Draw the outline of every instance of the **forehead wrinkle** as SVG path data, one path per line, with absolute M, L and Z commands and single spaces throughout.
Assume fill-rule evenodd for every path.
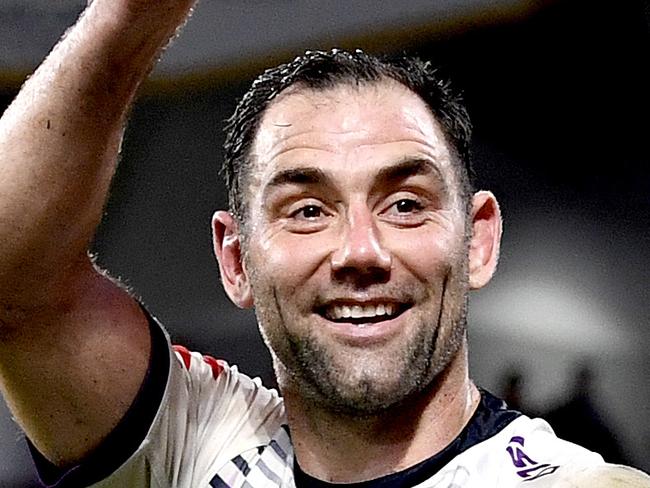
M 370 143 L 358 146 L 360 148 L 372 148 L 376 146 L 398 144 L 408 144 L 410 149 L 404 149 L 402 154 L 396 154 L 383 164 L 385 168 L 379 170 L 378 174 L 381 179 L 381 173 L 394 171 L 407 173 L 410 171 L 412 175 L 430 173 L 436 177 L 440 182 L 446 182 L 445 169 L 453 165 L 452 159 L 446 145 L 440 146 L 430 144 L 428 139 L 420 138 L 416 139 L 408 138 L 402 138 L 398 139 L 392 139 L 385 141 Z M 389 175 L 384 175 L 382 179 L 387 180 Z
M 290 146 L 282 145 L 285 146 L 276 151 L 269 154 L 268 161 L 269 163 L 273 161 L 279 157 L 293 151 L 307 150 L 314 151 L 320 151 L 330 153 L 334 153 L 337 151 L 333 148 L 323 147 L 319 146 L 309 145 L 294 146 Z
M 322 92 L 303 88 L 285 93 L 271 104 L 264 114 L 255 145 L 260 156 L 265 145 L 266 160 L 270 160 L 283 153 L 285 149 L 273 150 L 279 145 L 287 145 L 294 138 L 310 139 L 323 147 L 313 148 L 314 143 L 306 142 L 305 148 L 318 149 L 334 152 L 323 139 L 327 136 L 348 136 L 351 143 L 359 147 L 365 145 L 362 138 L 384 136 L 377 139 L 383 142 L 399 141 L 391 138 L 386 131 L 370 131 L 363 125 L 359 127 L 359 122 L 369 116 L 380 125 L 393 125 L 397 120 L 401 120 L 402 130 L 417 136 L 414 140 L 433 147 L 446 142 L 437 121 L 419 97 L 404 86 L 387 81 L 377 84 L 371 84 L 363 87 L 342 85 Z M 400 102 L 392 113 L 385 111 L 381 102 L 388 91 L 402 98 L 417 99 L 416 105 Z M 339 113 L 339 116 L 320 126 L 322 113 Z M 329 145 L 339 149 L 341 142 Z
M 378 146 L 388 144 L 414 143 L 425 147 L 433 154 L 437 154 L 444 153 L 441 155 L 446 155 L 447 151 L 446 146 L 441 147 L 434 145 L 432 145 L 429 139 L 425 137 L 409 138 L 391 138 L 387 136 L 386 138 L 379 141 L 375 141 L 371 142 L 358 144 L 357 148 L 371 148 L 374 146 Z M 440 159 L 437 155 L 434 159 Z
M 296 150 L 305 150 L 320 151 L 334 154 L 341 153 L 342 143 L 338 143 L 323 141 L 323 145 L 314 145 L 310 143 L 295 146 L 286 144 L 292 139 L 302 137 L 309 138 L 310 131 L 306 131 L 298 134 L 289 135 L 273 144 L 273 146 L 283 146 L 277 150 L 268 154 L 268 162 L 271 162 L 280 156 Z M 419 131 L 416 131 L 423 136 L 410 138 L 394 138 L 387 134 L 384 138 L 370 142 L 359 142 L 355 143 L 353 148 L 359 149 L 370 148 L 386 144 L 415 143 L 424 146 L 429 149 L 432 158 L 437 160 L 446 155 L 448 151 L 445 145 L 441 147 L 435 145 Z M 359 130 L 357 131 L 328 131 L 328 135 L 349 135 L 351 140 L 350 143 L 354 143 L 356 139 L 360 139 L 368 134 L 368 130 Z M 311 139 L 320 139 L 324 136 L 317 132 L 317 137 Z M 355 138 L 358 134 L 361 137 Z M 441 141 L 438 138 L 436 142 Z M 256 151 L 259 157 L 259 151 Z
M 266 141 L 258 141 L 255 151 L 259 153 L 259 145 L 265 143 L 269 147 L 268 156 L 269 162 L 285 153 L 295 149 L 303 149 L 336 153 L 342 145 L 341 142 L 336 142 L 328 141 L 327 138 L 332 136 L 345 138 L 352 141 L 366 137 L 368 133 L 367 129 L 349 130 L 336 130 L 329 128 L 323 131 L 311 128 L 298 132 L 290 133 L 291 127 L 284 127 L 279 131 L 276 125 L 276 129 L 265 137 Z M 283 132 L 286 134 L 277 138 L 277 134 Z

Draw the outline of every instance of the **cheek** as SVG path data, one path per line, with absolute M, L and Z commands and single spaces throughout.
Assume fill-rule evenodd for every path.
M 312 277 L 324 271 L 330 255 L 333 243 L 331 237 L 324 232 L 311 234 L 291 234 L 284 232 L 266 232 L 251 245 L 251 256 L 254 268 L 272 280 L 276 288 L 294 288 L 307 284 Z
M 462 244 L 458 239 L 441 232 L 413 232 L 406 231 L 391 237 L 390 244 L 394 260 L 398 261 L 412 273 L 424 281 L 437 281 L 458 262 L 461 256 Z

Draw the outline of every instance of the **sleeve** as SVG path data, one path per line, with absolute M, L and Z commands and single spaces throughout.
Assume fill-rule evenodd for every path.
M 506 449 L 507 455 L 506 472 L 500 481 L 508 481 L 507 485 L 522 486 L 533 488 L 547 486 L 569 469 L 580 469 L 603 465 L 604 461 L 601 455 L 557 437 L 547 422 L 541 419 L 530 419 L 523 416 L 512 423 L 513 431 L 509 433 Z
M 104 442 L 79 465 L 62 470 L 49 463 L 36 449 L 30 446 L 43 485 L 49 488 L 93 487 L 100 488 L 128 487 L 133 488 L 189 488 L 207 486 L 219 468 L 239 453 L 267 442 L 283 421 L 284 412 L 281 400 L 275 391 L 264 388 L 257 379 L 252 380 L 224 362 L 188 350 L 178 346 L 172 348 L 167 335 L 159 324 L 151 318 L 152 352 L 149 368 L 141 389 L 126 415 Z

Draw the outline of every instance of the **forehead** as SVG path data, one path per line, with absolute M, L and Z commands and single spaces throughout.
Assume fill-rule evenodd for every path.
M 435 162 L 442 170 L 451 165 L 450 152 L 440 126 L 423 100 L 409 89 L 394 81 L 390 80 L 367 84 L 355 85 L 345 84 L 319 91 L 307 88 L 293 87 L 282 93 L 267 109 L 262 119 L 252 147 L 251 155 L 255 164 L 253 174 L 259 183 L 275 171 L 290 165 L 327 167 L 328 165 L 354 167 L 364 171 L 372 170 L 374 165 L 378 169 L 387 162 L 406 157 L 425 157 Z

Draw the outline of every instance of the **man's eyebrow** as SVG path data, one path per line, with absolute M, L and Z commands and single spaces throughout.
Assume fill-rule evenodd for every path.
M 396 162 L 379 170 L 374 180 L 382 184 L 387 184 L 391 182 L 401 181 L 409 177 L 419 175 L 431 175 L 442 183 L 444 180 L 440 170 L 432 160 L 420 157 L 406 157 Z M 264 195 L 273 189 L 281 186 L 290 185 L 322 185 L 331 186 L 333 185 L 331 177 L 318 167 L 302 167 L 298 168 L 291 168 L 280 171 L 273 175 L 264 188 Z
M 431 175 L 441 182 L 445 182 L 439 167 L 431 160 L 427 158 L 417 157 L 405 157 L 395 163 L 381 169 L 377 174 L 376 181 L 383 183 L 387 183 L 397 181 L 401 181 L 409 177 L 419 175 Z
M 303 168 L 292 168 L 280 171 L 273 175 L 272 177 L 266 185 L 264 191 L 265 193 L 274 188 L 286 185 L 304 185 L 327 184 L 331 183 L 331 178 L 327 175 L 321 169 L 313 167 L 305 167 Z

